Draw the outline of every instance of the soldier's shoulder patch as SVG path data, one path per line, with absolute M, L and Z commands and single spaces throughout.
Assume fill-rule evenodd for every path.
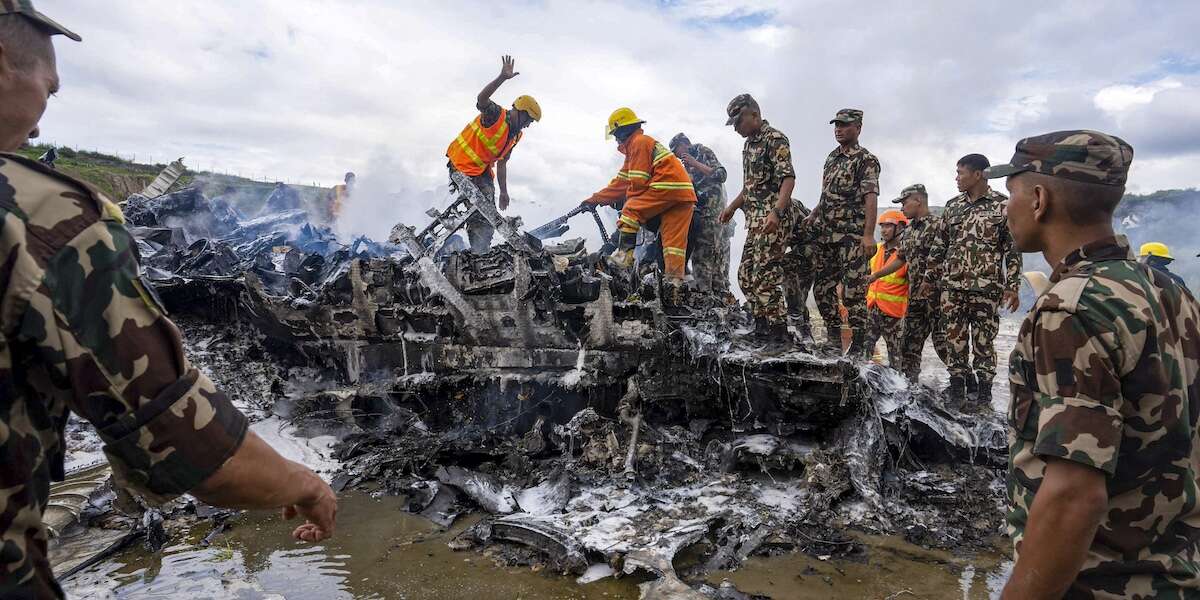
M 1053 310 L 1075 313 L 1078 309 L 1081 300 L 1092 278 L 1093 270 L 1089 268 L 1085 268 L 1067 274 L 1061 279 L 1055 283 L 1035 301 L 1034 311 Z
M 788 137 L 782 132 L 777 129 L 773 128 L 767 132 L 765 138 L 772 141 L 781 141 L 788 144 Z

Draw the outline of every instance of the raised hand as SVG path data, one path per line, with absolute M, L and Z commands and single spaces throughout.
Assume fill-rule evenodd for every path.
M 515 61 L 510 55 L 504 55 L 502 58 L 502 68 L 499 77 L 504 80 L 507 80 L 519 75 L 519 72 L 515 72 Z

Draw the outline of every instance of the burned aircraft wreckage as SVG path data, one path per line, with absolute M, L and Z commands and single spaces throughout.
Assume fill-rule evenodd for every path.
M 799 550 L 821 555 L 853 554 L 862 548 L 849 531 L 896 533 L 925 546 L 983 548 L 999 533 L 1002 493 L 998 471 L 1005 459 L 1004 431 L 996 417 L 946 412 L 927 389 L 909 389 L 900 375 L 884 367 L 801 351 L 765 354 L 742 345 L 736 331 L 747 317 L 703 294 L 688 291 L 684 313 L 661 311 L 655 277 L 613 272 L 579 240 L 549 243 L 568 229 L 563 218 L 527 233 L 517 219 L 503 218 L 465 178 L 455 182 L 465 193 L 419 230 L 400 223 L 385 245 L 361 238 L 343 245 L 329 229 L 309 225 L 303 209 L 248 219 L 219 198 L 209 199 L 195 187 L 150 199 L 134 196 L 124 206 L 148 276 L 168 310 L 183 322 L 245 327 L 258 333 L 264 359 L 322 374 L 278 408 L 296 423 L 319 428 L 336 420 L 341 436 L 335 485 L 405 495 L 411 510 L 447 526 L 460 514 L 482 510 L 490 515 L 454 541 L 463 548 L 487 546 L 509 561 L 544 563 L 560 571 L 590 576 L 642 572 L 647 597 L 707 597 L 684 583 L 757 554 Z M 483 255 L 454 249 L 454 235 L 474 213 L 490 221 L 504 241 Z M 608 237 L 601 217 L 592 214 L 604 240 Z

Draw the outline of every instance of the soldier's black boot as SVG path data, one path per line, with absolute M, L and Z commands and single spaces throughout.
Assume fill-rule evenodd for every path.
M 964 376 L 966 395 L 976 395 L 980 390 L 976 376 L 974 373 Z
M 795 341 L 785 323 L 780 322 L 769 325 L 767 336 L 767 350 L 774 352 L 788 352 L 795 348 Z
M 943 393 L 946 408 L 950 410 L 962 411 L 966 401 L 966 393 L 965 378 L 958 376 L 951 376 L 947 387 Z
M 821 354 L 833 356 L 842 356 L 842 348 L 841 327 L 827 327 L 824 342 L 817 348 Z
M 851 341 L 848 352 L 849 357 L 856 360 L 867 361 L 871 359 L 871 355 L 867 345 L 867 339 L 868 335 L 866 331 L 860 330 L 853 330 L 851 337 Z
M 986 412 L 991 409 L 992 397 L 992 380 L 979 377 L 977 382 L 976 409 L 980 412 Z
M 745 336 L 744 341 L 752 345 L 760 345 L 766 342 L 769 331 L 769 323 L 764 317 L 754 317 L 754 328 Z
M 688 315 L 690 311 L 685 305 L 683 299 L 683 284 L 680 282 L 664 281 L 662 287 L 662 302 L 663 312 L 670 316 Z

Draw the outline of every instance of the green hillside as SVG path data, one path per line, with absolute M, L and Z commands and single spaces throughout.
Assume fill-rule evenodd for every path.
M 168 165 L 135 163 L 119 157 L 100 153 L 76 150 L 60 145 L 55 166 L 59 171 L 94 185 L 117 203 L 123 201 L 130 195 L 141 191 Z M 210 197 L 224 195 L 238 208 L 248 214 L 254 214 L 273 187 L 272 183 L 205 171 L 197 172 L 188 170 L 171 189 L 175 190 L 194 184 L 201 186 L 204 193 Z M 305 206 L 312 208 L 327 205 L 330 189 L 310 186 L 292 185 L 300 194 Z M 50 146 L 41 144 L 22 147 L 17 153 L 35 160 L 48 151 Z

